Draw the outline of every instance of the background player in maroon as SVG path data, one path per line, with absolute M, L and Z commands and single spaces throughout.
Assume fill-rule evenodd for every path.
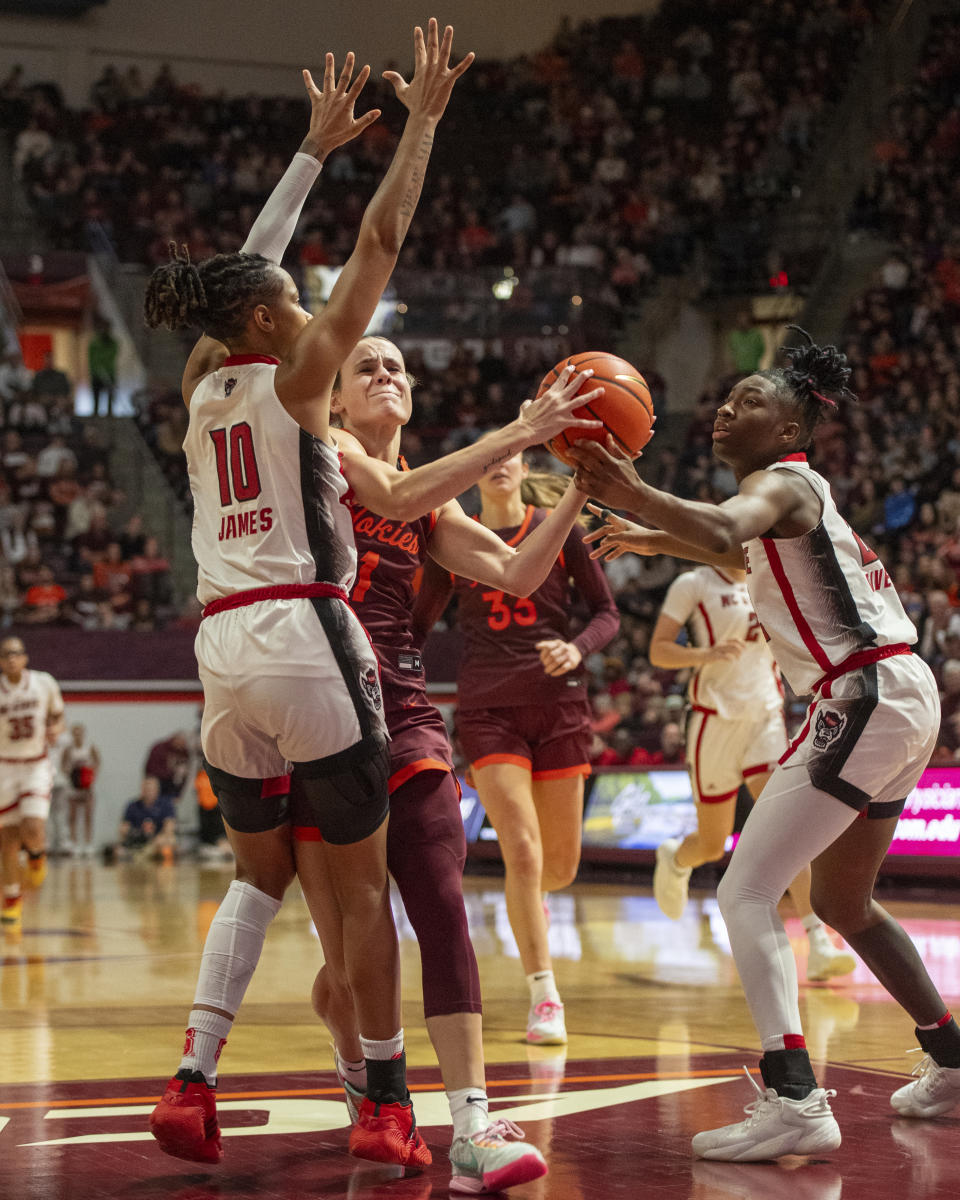
M 453 587 L 457 598 L 457 622 L 465 642 L 458 680 L 458 734 L 482 804 L 498 835 L 505 867 L 508 913 L 530 990 L 526 1037 L 530 1043 L 561 1044 L 567 1041 L 563 1009 L 552 968 L 543 893 L 567 886 L 575 878 L 580 858 L 584 779 L 589 773 L 590 713 L 580 661 L 612 640 L 620 623 L 614 602 L 600 566 L 591 561 L 578 532 L 570 533 L 545 582 L 530 594 L 482 586 L 461 575 L 452 580 L 428 568 L 422 602 L 425 608 L 441 608 Z M 478 520 L 509 545 L 516 545 L 547 520 L 547 509 L 528 503 L 523 490 L 530 470 L 518 454 L 489 472 L 478 484 L 483 506 Z M 585 627 L 574 635 L 570 619 L 575 594 L 590 612 Z
M 788 350 L 789 366 L 751 375 L 736 384 L 716 414 L 713 452 L 734 470 L 739 493 L 717 506 L 678 499 L 645 484 L 624 455 L 595 443 L 573 447 L 577 478 L 608 505 L 633 511 L 657 531 L 661 550 L 719 566 L 747 567 L 749 595 L 784 675 L 798 694 L 813 694 L 807 722 L 781 760 L 748 818 L 718 893 L 735 960 L 763 1048 L 762 1081 L 748 1120 L 696 1135 L 693 1152 L 708 1158 L 743 1161 L 835 1150 L 841 1141 L 826 1091 L 817 1085 L 801 1030 L 795 962 L 777 908 L 784 890 L 806 861 L 812 863 L 812 901 L 817 914 L 836 929 L 916 1022 L 917 1038 L 927 1054 L 919 1080 L 896 1091 L 890 1101 L 902 1115 L 931 1118 L 960 1104 L 960 1032 L 909 937 L 873 897 L 874 884 L 906 799 L 930 758 L 939 724 L 938 691 L 928 667 L 909 649 L 918 637 L 880 560 L 839 515 L 825 480 L 805 460 L 816 423 L 849 396 L 847 360 L 835 348 L 810 345 Z M 618 534 L 606 525 L 600 547 L 617 547 Z

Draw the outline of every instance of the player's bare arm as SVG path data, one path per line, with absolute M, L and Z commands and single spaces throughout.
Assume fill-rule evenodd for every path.
M 485 435 L 474 443 L 436 461 L 405 472 L 398 472 L 390 465 L 359 454 L 347 453 L 350 442 L 344 442 L 343 471 L 356 497 L 367 507 L 384 517 L 407 521 L 414 520 L 459 495 L 500 462 L 512 457 L 531 446 L 541 444 L 564 429 L 573 426 L 597 429 L 600 422 L 573 417 L 573 413 L 594 395 L 594 391 L 578 395 L 579 388 L 589 381 L 589 373 L 577 373 L 569 367 L 540 398 L 525 402 L 517 419 L 501 429 Z M 335 431 L 339 440 L 342 431 Z
M 724 568 L 739 570 L 744 569 L 744 559 L 741 547 L 732 548 L 727 554 L 716 554 L 682 541 L 660 530 L 653 530 L 632 522 L 609 510 L 591 503 L 586 507 L 604 523 L 583 537 L 585 543 L 599 543 L 591 553 L 590 558 L 611 561 L 629 552 L 642 556 L 665 555 Z
M 785 472 L 756 471 L 741 481 L 739 494 L 718 505 L 680 499 L 644 483 L 631 460 L 608 438 L 606 447 L 596 442 L 578 441 L 568 452 L 576 464 L 575 479 L 580 488 L 611 507 L 626 509 L 651 525 L 692 546 L 700 547 L 713 554 L 727 555 L 749 541 L 776 529 L 780 536 L 796 536 L 814 527 L 819 519 L 819 504 L 812 490 L 800 479 Z
M 447 571 L 498 589 L 512 596 L 527 597 L 543 583 L 555 562 L 582 508 L 585 498 L 571 482 L 553 513 L 515 547 L 509 546 L 491 530 L 467 517 L 456 500 L 444 506 L 430 540 L 429 555 Z
M 740 657 L 746 644 L 732 639 L 709 646 L 679 645 L 677 638 L 683 626 L 674 619 L 662 613 L 658 619 L 651 636 L 648 654 L 650 664 L 661 669 L 674 670 L 699 667 L 709 662 L 732 661 Z
M 282 404 L 301 427 L 320 437 L 328 437 L 328 396 L 337 370 L 366 330 L 395 265 L 421 193 L 436 127 L 446 108 L 454 85 L 474 60 L 472 52 L 451 67 L 453 28 L 447 25 L 441 42 L 436 19 L 430 18 L 426 36 L 418 25 L 414 33 L 415 69 L 409 85 L 396 71 L 385 71 L 384 76 L 408 111 L 408 118 L 391 165 L 364 214 L 356 246 L 339 277 L 323 313 L 303 329 L 288 357 L 277 370 L 275 387 Z
M 300 153 L 309 154 L 322 164 L 332 150 L 355 138 L 379 118 L 381 110 L 374 109 L 358 118 L 354 116 L 355 105 L 370 73 L 370 66 L 364 66 L 351 84 L 355 60 L 354 52 L 348 52 L 338 81 L 336 76 L 335 59 L 332 53 L 326 53 L 322 91 L 317 87 L 309 70 L 304 69 L 302 73 L 311 107 L 310 124 L 299 149 Z M 189 356 L 182 376 L 182 394 L 188 407 L 193 391 L 202 378 L 220 367 L 230 351 L 223 343 L 203 334 Z M 251 237 L 255 234 L 261 213 L 251 230 Z M 279 262 L 279 256 L 267 255 L 274 261 Z

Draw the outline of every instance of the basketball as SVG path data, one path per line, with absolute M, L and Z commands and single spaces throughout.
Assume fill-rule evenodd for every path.
M 603 422 L 603 429 L 595 432 L 574 428 L 563 431 L 547 443 L 549 449 L 559 459 L 568 465 L 574 465 L 566 454 L 574 441 L 581 439 L 604 441 L 608 432 L 626 453 L 634 457 L 652 437 L 655 416 L 649 388 L 637 368 L 622 358 L 602 351 L 587 351 L 570 356 L 556 364 L 544 377 L 537 392 L 538 398 L 555 382 L 565 367 L 572 364 L 579 371 L 592 368 L 594 374 L 578 390 L 584 394 L 602 386 L 604 394 L 574 411 L 577 418 L 592 418 Z

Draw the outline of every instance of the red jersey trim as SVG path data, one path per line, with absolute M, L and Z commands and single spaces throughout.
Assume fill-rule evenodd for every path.
M 337 585 L 319 582 L 307 584 L 276 585 L 246 590 L 213 600 L 204 607 L 201 620 L 221 612 L 246 606 L 265 600 L 314 598 L 320 597 L 337 598 L 347 603 L 348 597 L 346 591 Z
M 811 724 L 813 712 L 816 705 L 815 699 L 808 708 L 807 716 L 804 724 L 799 732 L 778 761 L 778 765 L 783 765 L 796 751 L 807 735 Z
M 388 790 L 391 794 L 417 774 L 425 771 L 438 770 L 449 774 L 451 769 L 447 763 L 427 757 L 415 761 L 406 765 L 389 777 L 388 782 Z
M 840 663 L 829 670 L 813 685 L 813 692 L 817 693 L 825 685 L 846 674 L 890 657 L 913 653 L 911 649 L 907 644 L 891 644 L 881 647 L 871 648 L 853 653 Z
M 735 788 L 728 792 L 720 794 L 707 794 L 699 793 L 697 798 L 700 803 L 705 804 L 717 804 L 726 802 L 737 796 L 740 788 Z
M 265 778 L 262 783 L 261 792 L 261 798 L 269 798 L 280 795 L 286 795 L 290 790 L 290 774 L 275 777 Z
M 492 754 L 481 757 L 470 764 L 472 770 L 495 764 L 512 764 L 530 770 L 532 766 L 532 761 L 519 755 L 503 754 Z
M 708 644 L 712 647 L 716 644 L 710 620 L 703 602 L 699 602 L 697 606 L 706 626 L 707 635 L 709 640 Z
M 797 452 L 783 456 L 776 461 L 780 462 L 801 462 L 805 463 L 808 462 L 806 452 Z
M 825 673 L 829 673 L 833 668 L 829 658 L 814 636 L 812 631 L 802 614 L 788 579 L 773 538 L 760 538 L 761 543 L 765 551 L 773 574 L 792 618 L 808 651 Z
M 513 547 L 525 537 L 531 523 L 535 510 L 534 505 L 527 505 L 525 514 L 522 522 L 516 533 L 509 539 L 506 540 L 506 544 Z
M 293 826 L 293 836 L 295 840 L 303 842 L 324 842 L 320 831 L 316 827 L 306 826 Z
M 715 566 L 711 565 L 711 569 L 726 583 L 735 586 L 736 581 L 729 578 L 718 568 Z
M 590 764 L 584 763 L 567 767 L 532 772 L 532 780 L 546 780 L 570 778 L 580 776 L 587 777 L 593 772 Z
M 253 354 L 228 355 L 222 365 L 227 366 L 246 365 L 260 363 L 271 365 L 280 365 L 280 359 L 274 356 Z
M 744 769 L 742 773 L 744 779 L 763 773 L 771 772 L 775 764 L 765 763 L 758 765 L 749 767 Z

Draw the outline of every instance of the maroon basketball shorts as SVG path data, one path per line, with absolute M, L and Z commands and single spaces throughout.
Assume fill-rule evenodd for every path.
M 548 779 L 590 775 L 589 754 L 591 737 L 589 705 L 585 702 L 572 701 L 539 707 L 531 705 L 458 711 L 458 731 L 461 747 L 472 767 L 478 768 L 495 763 L 512 763 L 530 769 L 533 779 Z

